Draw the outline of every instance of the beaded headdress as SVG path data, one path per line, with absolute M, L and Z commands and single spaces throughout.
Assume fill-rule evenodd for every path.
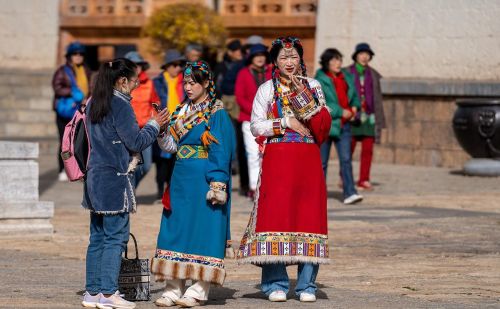
M 294 47 L 299 45 L 302 46 L 300 39 L 296 37 L 288 36 L 290 37 L 280 37 L 276 39 L 272 42 L 272 46 L 274 46 L 280 44 L 283 48 L 287 49 L 291 49 Z

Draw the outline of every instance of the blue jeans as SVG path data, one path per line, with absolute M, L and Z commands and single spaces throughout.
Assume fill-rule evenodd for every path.
M 281 290 L 288 294 L 289 288 L 289 280 L 285 264 L 281 263 L 276 264 L 266 264 L 262 265 L 262 272 L 261 289 L 268 297 L 273 291 Z M 297 284 L 295 288 L 295 292 L 298 297 L 303 292 L 315 294 L 317 290 L 315 282 L 319 268 L 319 264 L 301 263 L 298 266 Z
M 352 168 L 351 147 L 352 137 L 350 123 L 345 123 L 341 130 L 340 138 L 330 138 L 323 143 L 320 148 L 323 169 L 326 180 L 327 174 L 327 169 L 332 141 L 335 145 L 339 160 L 341 177 L 343 182 L 343 195 L 345 199 L 357 193 L 354 183 Z
M 142 152 L 143 163 L 138 166 L 134 173 L 135 185 L 136 189 L 143 177 L 147 174 L 150 169 L 152 165 L 152 145 L 150 146 L 144 150 Z
M 100 293 L 107 294 L 114 294 L 118 289 L 118 279 L 121 263 L 122 254 L 128 241 L 130 229 L 129 220 L 129 213 L 124 213 L 113 215 L 101 215 L 90 212 L 90 236 L 86 259 L 86 289 L 89 293 L 94 294 Z

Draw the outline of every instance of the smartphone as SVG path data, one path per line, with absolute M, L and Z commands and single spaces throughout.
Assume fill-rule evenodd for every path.
M 161 108 L 158 103 L 152 103 L 153 108 L 157 111 L 155 112 L 159 112 L 157 113 L 161 112 L 162 109 Z

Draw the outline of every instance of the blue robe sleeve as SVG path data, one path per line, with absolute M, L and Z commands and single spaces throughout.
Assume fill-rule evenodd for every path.
M 212 142 L 209 147 L 208 161 L 208 169 L 206 177 L 207 182 L 224 182 L 227 186 L 228 202 L 225 209 L 227 221 L 226 228 L 226 249 L 231 239 L 230 224 L 230 212 L 231 205 L 230 200 L 231 188 L 230 184 L 231 176 L 231 163 L 236 153 L 236 137 L 233 125 L 226 111 L 222 109 L 213 114 L 209 120 L 210 130 L 211 134 L 217 139 L 218 143 Z
M 222 182 L 228 185 L 231 178 L 231 164 L 235 151 L 235 143 L 236 139 L 233 125 L 226 111 L 222 109 L 216 112 L 211 116 L 209 121 L 210 129 L 210 133 L 217 139 L 218 143 L 213 142 L 209 145 L 208 154 L 208 168 L 206 178 L 207 182 Z
M 148 147 L 155 141 L 159 131 L 159 125 L 154 121 L 149 121 L 141 130 L 139 127 L 135 117 L 135 114 L 130 104 L 126 104 L 122 102 L 117 102 L 119 103 L 112 102 L 113 117 L 114 125 L 118 135 L 128 149 L 133 152 L 141 152 Z

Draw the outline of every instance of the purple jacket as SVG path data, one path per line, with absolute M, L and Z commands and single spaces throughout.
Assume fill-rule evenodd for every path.
M 375 119 L 376 139 L 377 143 L 380 142 L 380 134 L 382 128 L 386 128 L 386 124 L 383 104 L 381 87 L 380 80 L 382 77 L 376 70 L 368 66 L 365 72 L 365 95 L 367 102 L 367 113 L 370 114 L 375 113 Z M 357 90 L 359 95 L 361 86 L 359 80 L 359 75 L 356 69 L 355 64 L 353 64 L 347 68 L 355 77 L 355 81 Z

